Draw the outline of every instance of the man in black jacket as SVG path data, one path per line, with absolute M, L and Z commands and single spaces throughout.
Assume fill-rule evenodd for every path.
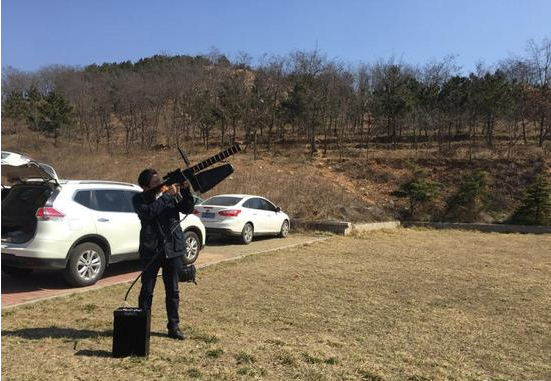
M 155 194 L 151 192 L 134 195 L 132 202 L 141 222 L 139 253 L 141 265 L 145 269 L 142 275 L 142 285 L 139 297 L 139 307 L 147 310 L 151 309 L 153 293 L 159 268 L 162 268 L 162 275 L 165 288 L 165 299 L 168 322 L 167 327 L 169 337 L 181 340 L 185 338 L 179 327 L 179 304 L 178 273 L 183 266 L 182 260 L 185 250 L 184 236 L 179 221 L 179 213 L 188 214 L 193 212 L 194 202 L 187 182 L 182 184 L 179 191 L 176 185 L 171 185 L 165 193 L 159 192 Z M 154 169 L 146 169 L 140 173 L 138 180 L 139 185 L 146 191 L 159 185 L 162 181 Z M 157 253 L 160 254 L 153 260 Z

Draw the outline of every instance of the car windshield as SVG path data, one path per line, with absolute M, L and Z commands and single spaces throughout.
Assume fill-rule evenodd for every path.
M 223 196 L 216 196 L 210 198 L 202 203 L 201 205 L 206 205 L 227 206 L 231 206 L 235 205 L 240 201 L 243 199 L 241 197 Z

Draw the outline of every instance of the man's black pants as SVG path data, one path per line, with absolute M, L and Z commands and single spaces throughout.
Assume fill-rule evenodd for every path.
M 168 320 L 167 327 L 170 330 L 177 328 L 179 323 L 179 315 L 178 310 L 179 304 L 178 273 L 182 266 L 182 258 L 178 257 L 169 259 L 160 254 L 154 261 L 143 273 L 141 279 L 142 285 L 139 297 L 139 307 L 147 310 L 151 309 L 153 294 L 159 269 L 162 268 L 162 276 L 165 288 L 165 299 L 167 316 Z M 142 268 L 146 266 L 151 259 L 146 261 L 142 261 Z

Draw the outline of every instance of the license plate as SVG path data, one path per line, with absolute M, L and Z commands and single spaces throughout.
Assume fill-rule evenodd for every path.
M 203 219 L 204 218 L 214 218 L 215 216 L 215 214 L 214 213 L 204 212 L 202 214 Z

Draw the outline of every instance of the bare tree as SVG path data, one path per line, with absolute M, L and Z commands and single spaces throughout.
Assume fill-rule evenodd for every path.
M 539 125 L 539 133 L 538 144 L 541 146 L 551 131 L 551 126 L 549 113 L 551 109 L 551 100 L 549 94 L 549 85 L 551 77 L 551 39 L 545 38 L 539 46 L 534 40 L 530 40 L 527 45 L 528 59 L 533 71 L 533 77 L 532 81 L 534 86 L 539 90 L 539 96 L 536 102 L 536 115 Z

